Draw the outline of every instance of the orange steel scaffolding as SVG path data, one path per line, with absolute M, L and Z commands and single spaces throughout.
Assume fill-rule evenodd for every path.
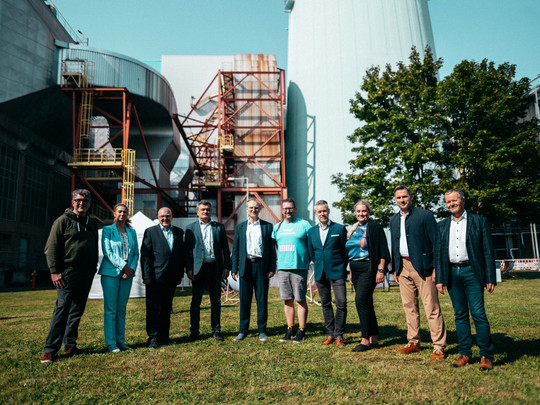
M 278 195 L 280 202 L 287 197 L 285 176 L 283 108 L 285 104 L 285 75 L 282 69 L 275 71 L 219 71 L 187 115 L 174 115 L 173 120 L 176 124 L 188 148 L 196 169 L 190 190 L 194 192 L 215 187 L 217 195 L 217 218 L 227 226 L 245 200 L 245 195 L 233 208 L 231 212 L 222 212 L 223 200 L 234 201 L 235 197 L 244 194 L 248 191 L 263 204 L 275 221 L 281 220 L 281 214 L 270 209 L 264 200 L 264 195 Z M 209 100 L 217 100 L 215 107 L 204 119 L 196 118 L 195 111 L 201 108 Z M 240 177 L 246 180 L 245 188 L 234 184 Z M 255 170 L 257 174 L 257 180 L 249 177 Z M 213 94 L 217 85 L 218 94 Z M 256 185 L 248 185 L 254 181 Z
M 133 212 L 134 194 L 143 193 L 153 193 L 158 194 L 158 206 L 162 198 L 178 211 L 183 212 L 172 198 L 160 187 L 158 177 L 152 163 L 147 144 L 133 99 L 129 91 L 125 88 L 95 88 L 63 87 L 62 90 L 72 98 L 73 130 L 73 163 L 69 164 L 72 171 L 72 192 L 75 187 L 77 179 L 85 185 L 103 205 L 109 213 L 113 214 L 113 200 L 107 197 L 121 193 L 122 200 L 128 207 L 131 216 Z M 93 114 L 105 116 L 109 124 L 98 128 L 109 128 L 110 139 L 101 145 L 88 146 L 88 137 L 82 137 L 81 126 L 86 125 L 83 115 L 85 114 L 84 95 L 92 92 L 93 106 Z M 135 164 L 135 151 L 129 148 L 129 138 L 132 122 L 137 126 L 152 173 L 154 185 L 137 176 Z M 134 188 L 135 182 L 139 182 L 150 188 L 138 191 Z M 105 182 L 115 184 L 112 188 L 103 187 Z M 113 143 L 122 147 L 112 148 Z M 115 185 L 121 183 L 120 189 Z M 89 128 L 94 128 L 91 123 Z

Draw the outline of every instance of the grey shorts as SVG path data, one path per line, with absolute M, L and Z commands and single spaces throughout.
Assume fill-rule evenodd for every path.
M 280 291 L 280 298 L 284 301 L 293 299 L 298 302 L 306 301 L 307 282 L 308 270 L 280 270 L 278 272 L 278 279 Z

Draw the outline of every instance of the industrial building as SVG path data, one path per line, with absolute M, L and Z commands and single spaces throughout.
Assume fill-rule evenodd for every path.
M 273 55 L 251 54 L 205 56 L 164 55 L 161 62 L 161 73 L 138 60 L 114 52 L 88 47 L 54 7 L 44 0 L 2 0 L 0 10 L 0 284 L 27 281 L 32 270 L 46 270 L 43 249 L 52 222 L 69 206 L 71 189 L 82 187 L 90 189 L 95 197 L 91 213 L 104 224 L 112 220 L 112 206 L 122 200 L 132 213 L 140 211 L 154 219 L 159 206 L 170 206 L 176 217 L 194 217 L 196 201 L 203 198 L 215 203 L 214 217 L 225 224 L 230 237 L 236 224 L 247 217 L 243 206 L 249 193 L 265 205 L 260 217 L 274 223 L 281 219 L 281 200 L 288 196 L 296 198 L 299 216 L 313 221 L 314 202 L 320 199 L 336 202 L 340 195 L 329 179 L 332 174 L 345 171 L 352 152 L 346 137 L 359 125 L 349 113 L 349 103 L 367 68 L 408 59 L 412 45 L 422 50 L 427 44 L 434 50 L 427 0 L 342 0 L 330 6 L 322 0 L 284 1 L 284 9 L 289 12 L 288 79 Z M 498 257 L 529 255 L 529 243 L 503 232 Z M 531 114 L 538 114 L 538 86 L 531 96 Z M 331 210 L 332 220 L 340 220 L 339 211 Z

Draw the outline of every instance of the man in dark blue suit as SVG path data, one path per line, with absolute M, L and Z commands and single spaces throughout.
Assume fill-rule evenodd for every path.
M 422 300 L 431 334 L 434 352 L 431 360 L 440 360 L 445 358 L 446 336 L 446 330 L 435 285 L 435 276 L 433 258 L 437 224 L 432 213 L 421 208 L 412 206 L 413 196 L 409 187 L 404 185 L 398 185 L 394 191 L 394 198 L 400 210 L 390 220 L 391 241 L 392 249 L 392 262 L 395 279 L 399 284 L 402 302 L 407 322 L 407 335 L 408 343 L 405 347 L 398 349 L 398 353 L 408 354 L 420 351 L 420 317 L 418 296 Z
M 273 224 L 259 219 L 261 205 L 256 198 L 249 198 L 246 203 L 248 219 L 236 226 L 232 254 L 232 276 L 235 281 L 239 275 L 240 309 L 240 316 L 239 335 L 233 340 L 238 341 L 244 340 L 248 333 L 249 329 L 251 307 L 253 292 L 255 292 L 257 307 L 257 323 L 260 342 L 268 339 L 267 332 L 269 278 L 274 276 L 276 269 L 276 254 L 272 236 Z
M 348 257 L 345 245 L 347 241 L 347 232 L 345 226 L 330 221 L 329 216 L 330 210 L 326 201 L 320 200 L 315 205 L 315 213 L 320 223 L 308 230 L 308 249 L 310 257 L 314 264 L 315 281 L 319 292 L 327 336 L 325 340 L 321 345 L 331 345 L 335 340 L 336 346 L 344 346 L 343 337 L 345 327 L 347 311 L 346 292 L 346 273 Z M 336 305 L 335 319 L 332 304 L 331 288 L 333 287 Z
M 186 254 L 184 246 L 183 233 L 182 229 L 172 225 L 173 213 L 168 207 L 163 207 L 158 212 L 159 225 L 146 229 L 141 246 L 141 259 L 142 276 L 146 291 L 146 326 L 150 348 L 157 348 L 159 344 L 169 343 L 170 316 L 174 294 L 176 290 L 176 286 L 181 283 L 184 272 L 184 262 Z
M 211 220 L 212 204 L 206 200 L 198 201 L 197 214 L 199 219 L 186 227 L 186 247 L 188 251 L 188 260 L 186 266 L 188 278 L 192 281 L 192 298 L 190 310 L 191 326 L 190 340 L 194 341 L 199 339 L 200 307 L 204 290 L 208 290 L 211 303 L 211 322 L 212 334 L 215 340 L 224 341 L 221 331 L 220 317 L 221 313 L 221 281 L 228 277 L 230 266 L 230 252 L 224 225 Z
M 493 369 L 493 348 L 489 322 L 486 315 L 484 305 L 484 288 L 491 293 L 495 289 L 496 281 L 494 254 L 488 222 L 485 218 L 465 211 L 465 197 L 463 191 L 456 189 L 451 189 L 445 193 L 445 202 L 452 215 L 438 223 L 438 236 L 435 252 L 436 286 L 440 293 L 444 295 L 444 287 L 447 286 L 454 310 L 460 357 L 452 367 L 462 367 L 469 363 L 472 356 L 472 338 L 469 317 L 469 309 L 474 322 L 481 359 L 480 370 L 486 371 Z

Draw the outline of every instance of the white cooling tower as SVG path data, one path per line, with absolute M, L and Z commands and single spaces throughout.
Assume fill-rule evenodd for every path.
M 287 0 L 284 7 L 290 11 L 289 23 L 287 127 L 286 138 L 286 179 L 289 196 L 296 199 L 299 217 L 313 219 L 314 202 L 325 198 L 330 204 L 341 199 L 337 187 L 331 184 L 331 174 L 349 171 L 348 161 L 353 157 L 350 142 L 345 138 L 361 124 L 349 113 L 350 105 L 349 101 L 359 89 L 366 70 L 375 64 L 383 67 L 388 63 L 394 63 L 400 60 L 407 61 L 413 45 L 421 52 L 428 43 L 434 52 L 434 44 L 427 0 Z M 340 221 L 340 211 L 332 207 L 331 219 Z

